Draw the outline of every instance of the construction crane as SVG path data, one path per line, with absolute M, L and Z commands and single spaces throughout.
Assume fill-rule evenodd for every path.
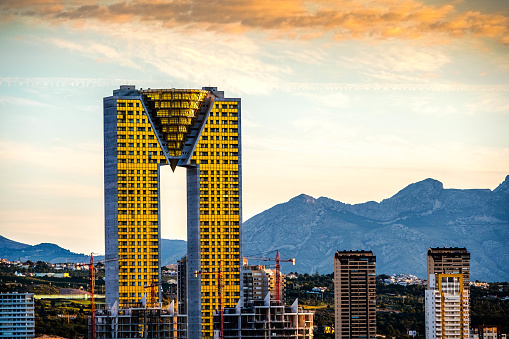
M 154 308 L 156 304 L 155 287 L 158 286 L 162 285 L 163 283 L 162 281 L 156 282 L 155 283 L 154 278 L 152 278 L 152 283 L 149 285 L 144 285 L 144 286 L 145 289 L 150 288 L 151 290 L 150 308 Z
M 220 333 L 219 338 L 222 339 L 224 338 L 224 328 L 223 307 L 223 286 L 222 267 L 222 263 L 223 262 L 219 261 L 219 267 L 217 272 L 209 272 L 195 271 L 194 273 L 196 278 L 198 274 L 218 273 L 217 274 L 218 287 L 219 307 L 219 311 L 218 309 L 220 320 Z
M 279 250 L 276 250 L 276 258 L 256 257 L 245 257 L 245 258 L 254 260 L 271 261 L 276 261 L 276 301 L 279 302 L 280 300 L 280 263 L 283 262 L 291 262 L 293 266 L 294 264 L 295 266 L 295 258 L 287 259 L 281 259 L 280 257 Z
M 76 266 L 88 266 L 89 270 L 90 283 L 91 305 L 91 339 L 95 339 L 95 284 L 95 269 L 93 257 L 93 253 L 91 253 L 90 258 L 90 263 L 76 264 Z
M 95 269 L 93 257 L 93 253 L 91 253 L 90 258 L 90 262 L 86 263 L 76 264 L 76 266 L 88 266 L 89 270 L 90 283 L 91 305 L 91 339 L 95 339 Z M 112 261 L 117 261 L 119 258 L 112 258 L 114 259 L 109 259 L 97 262 L 98 263 L 102 263 Z

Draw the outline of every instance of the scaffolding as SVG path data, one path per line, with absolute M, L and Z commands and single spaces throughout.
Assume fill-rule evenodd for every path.
M 173 301 L 168 308 L 152 307 L 147 308 L 145 305 L 139 305 L 142 307 L 123 309 L 119 309 L 115 307 L 107 311 L 99 311 L 95 316 L 96 336 L 97 339 L 108 338 L 114 339 L 119 338 L 153 338 L 176 339 L 185 339 L 187 336 L 187 316 L 175 314 L 173 308 Z
M 224 338 L 242 338 L 246 339 L 267 338 L 313 339 L 313 313 L 304 311 L 298 307 L 298 302 L 296 299 L 292 306 L 286 306 L 279 302 L 270 300 L 270 294 L 268 294 L 264 301 L 254 301 L 245 307 L 240 306 L 241 302 L 234 308 L 226 308 L 223 315 L 224 319 Z M 214 314 L 214 338 L 219 338 L 219 313 Z

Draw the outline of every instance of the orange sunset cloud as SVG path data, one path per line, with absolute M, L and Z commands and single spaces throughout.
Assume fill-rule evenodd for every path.
M 193 0 L 171 0 L 124 2 L 84 2 L 76 3 L 39 0 L 6 1 L 0 7 L 0 16 L 6 21 L 25 19 L 42 20 L 54 24 L 72 22 L 79 25 L 79 22 L 96 20 L 105 23 L 137 22 L 143 25 L 157 25 L 169 28 L 192 29 L 236 33 L 252 31 L 266 33 L 267 38 L 313 39 L 322 37 L 327 34 L 339 40 L 354 39 L 416 39 L 429 36 L 438 36 L 442 38 L 491 38 L 506 44 L 509 39 L 509 19 L 505 15 L 469 11 L 460 13 L 452 3 L 440 5 L 428 5 L 423 2 L 414 0 L 399 1 L 395 0 L 362 1 L 346 0 L 341 2 L 326 0 L 307 1 L 283 0 L 275 2 L 268 0 L 220 0 L 205 2 Z

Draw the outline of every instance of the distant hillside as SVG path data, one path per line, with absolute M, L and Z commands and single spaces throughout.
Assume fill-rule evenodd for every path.
M 4 237 L 0 236 L 0 259 L 3 258 L 10 260 L 18 260 L 25 261 L 30 260 L 34 262 L 41 261 L 54 263 L 71 262 L 86 262 L 90 260 L 90 256 L 82 254 L 74 253 L 57 245 L 49 243 L 42 243 L 34 246 L 10 240 Z M 187 248 L 186 242 L 182 240 L 176 240 L 162 239 L 161 256 L 161 265 L 176 263 L 177 260 L 186 255 Z M 99 260 L 104 259 L 104 256 L 94 256 L 94 259 Z
M 162 239 L 161 250 L 161 265 L 164 266 L 170 264 L 174 264 L 183 257 L 187 254 L 187 242 L 183 240 L 176 240 Z
M 13 241 L 2 236 L 0 236 L 0 253 L 3 253 L 4 251 L 15 250 L 20 250 L 25 249 L 31 247 L 31 245 L 24 244 L 19 242 Z
M 74 253 L 57 245 L 49 243 L 43 243 L 36 245 L 29 245 L 13 241 L 4 237 L 0 236 L 0 258 L 4 258 L 10 260 L 18 260 L 25 261 L 30 260 L 34 262 L 41 261 L 54 263 L 71 262 L 85 262 L 90 260 L 90 256 Z
M 244 255 L 273 256 L 276 249 L 280 249 L 283 257 L 296 257 L 296 266 L 283 265 L 284 271 L 329 273 L 333 271 L 333 255 L 336 250 L 372 250 L 377 257 L 377 273 L 409 273 L 425 278 L 426 272 L 426 252 L 429 247 L 466 247 L 471 253 L 471 278 L 487 281 L 509 281 L 509 176 L 495 190 L 483 189 L 444 189 L 441 182 L 429 179 L 409 185 L 392 197 L 379 203 L 373 201 L 360 204 L 351 205 L 323 197 L 316 199 L 310 196 L 302 194 L 285 203 L 277 205 L 244 222 L 243 230 L 244 240 Z

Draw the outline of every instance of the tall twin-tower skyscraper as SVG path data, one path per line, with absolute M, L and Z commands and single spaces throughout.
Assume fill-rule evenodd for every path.
M 147 285 L 155 285 L 161 281 L 161 214 L 171 222 L 172 216 L 165 213 L 160 204 L 160 182 L 161 166 L 169 165 L 173 171 L 178 167 L 185 167 L 187 174 L 187 297 L 188 334 L 190 338 L 213 337 L 213 312 L 218 310 L 217 273 L 221 264 L 222 270 L 224 307 L 234 307 L 240 297 L 242 258 L 242 180 L 240 119 L 242 101 L 238 98 L 225 98 L 223 92 L 214 87 L 200 89 L 138 89 L 129 85 L 113 91 L 113 96 L 104 98 L 104 145 L 106 272 L 106 303 L 111 307 L 129 308 L 139 302 L 145 294 L 151 299 Z M 152 302 L 161 301 L 161 295 L 157 294 Z

